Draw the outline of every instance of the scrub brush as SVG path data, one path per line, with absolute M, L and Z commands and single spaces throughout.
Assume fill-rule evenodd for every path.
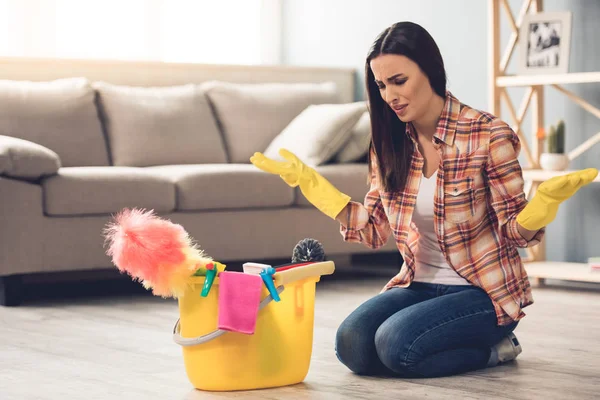
M 319 262 L 325 260 L 325 254 L 324 249 L 321 243 L 315 239 L 309 238 L 304 238 L 293 248 L 292 263 L 313 262 Z

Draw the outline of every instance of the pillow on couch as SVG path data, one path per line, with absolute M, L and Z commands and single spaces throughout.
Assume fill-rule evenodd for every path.
M 0 135 L 0 175 L 5 175 L 10 177 L 36 180 L 42 177 L 56 174 L 61 165 L 61 161 L 57 153 L 43 146 L 33 142 L 17 138 Z
M 95 93 L 89 81 L 85 78 L 74 77 L 47 81 L 0 80 L 0 134 L 18 138 L 38 144 L 53 151 L 59 156 L 62 166 L 109 166 L 109 156 L 95 101 Z
M 345 104 L 330 104 L 312 105 L 308 107 L 299 115 L 272 141 L 264 152 L 265 157 L 281 160 L 279 149 L 284 148 L 292 152 L 305 163 L 310 166 L 321 165 L 332 159 L 335 154 L 339 152 L 350 137 L 353 128 L 364 113 L 366 108 L 365 101 Z
M 107 135 L 114 166 L 142 167 L 160 165 L 218 163 L 227 162 L 222 138 L 204 92 L 201 88 L 193 84 L 165 87 L 135 87 L 115 85 L 103 82 L 97 82 L 93 84 L 99 95 L 99 106 Z
M 222 128 L 228 154 L 232 163 L 249 163 L 249 159 L 256 151 L 263 151 L 272 140 L 298 115 L 311 104 L 340 103 L 336 84 L 332 82 L 314 83 L 237 83 L 211 81 L 201 85 L 206 90 Z
M 368 111 L 365 111 L 357 123 L 352 129 L 349 139 L 340 151 L 335 157 L 336 163 L 350 163 L 361 159 L 367 155 L 371 138 L 371 133 L 370 116 Z

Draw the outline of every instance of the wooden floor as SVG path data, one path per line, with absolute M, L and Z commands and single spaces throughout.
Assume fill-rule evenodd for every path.
M 208 393 L 193 389 L 185 374 L 180 348 L 171 341 L 171 328 L 178 315 L 176 303 L 142 294 L 114 294 L 33 300 L 18 308 L 0 308 L 0 400 L 55 399 L 162 399 L 323 399 L 587 399 L 600 398 L 600 286 L 583 289 L 568 289 L 551 286 L 533 289 L 536 303 L 526 310 L 528 314 L 516 331 L 524 350 L 516 363 L 448 378 L 412 380 L 368 378 L 355 376 L 339 363 L 332 349 L 336 328 L 343 318 L 363 301 L 377 292 L 390 275 L 361 280 L 337 271 L 335 278 L 329 277 L 318 284 L 313 358 L 308 376 L 302 384 L 282 388 L 248 392 Z

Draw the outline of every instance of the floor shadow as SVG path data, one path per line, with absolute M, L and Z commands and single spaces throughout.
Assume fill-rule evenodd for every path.
M 73 300 L 77 300 L 77 302 L 93 301 L 104 298 L 111 297 L 123 297 L 140 300 L 139 299 L 155 297 L 140 284 L 129 279 L 125 278 L 114 278 L 89 281 L 76 281 L 43 283 L 24 283 L 22 287 L 22 302 L 20 307 L 58 304 Z

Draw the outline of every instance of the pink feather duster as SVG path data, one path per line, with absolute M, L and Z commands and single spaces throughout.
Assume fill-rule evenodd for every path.
M 151 289 L 154 295 L 165 297 L 181 297 L 185 291 L 189 277 L 199 268 L 212 261 L 210 257 L 205 256 L 203 251 L 199 250 L 183 227 L 170 221 L 158 217 L 151 211 L 136 209 L 124 209 L 116 215 L 104 230 L 105 238 L 109 245 L 107 252 L 116 266 L 121 272 L 125 272 L 142 283 L 147 289 Z

